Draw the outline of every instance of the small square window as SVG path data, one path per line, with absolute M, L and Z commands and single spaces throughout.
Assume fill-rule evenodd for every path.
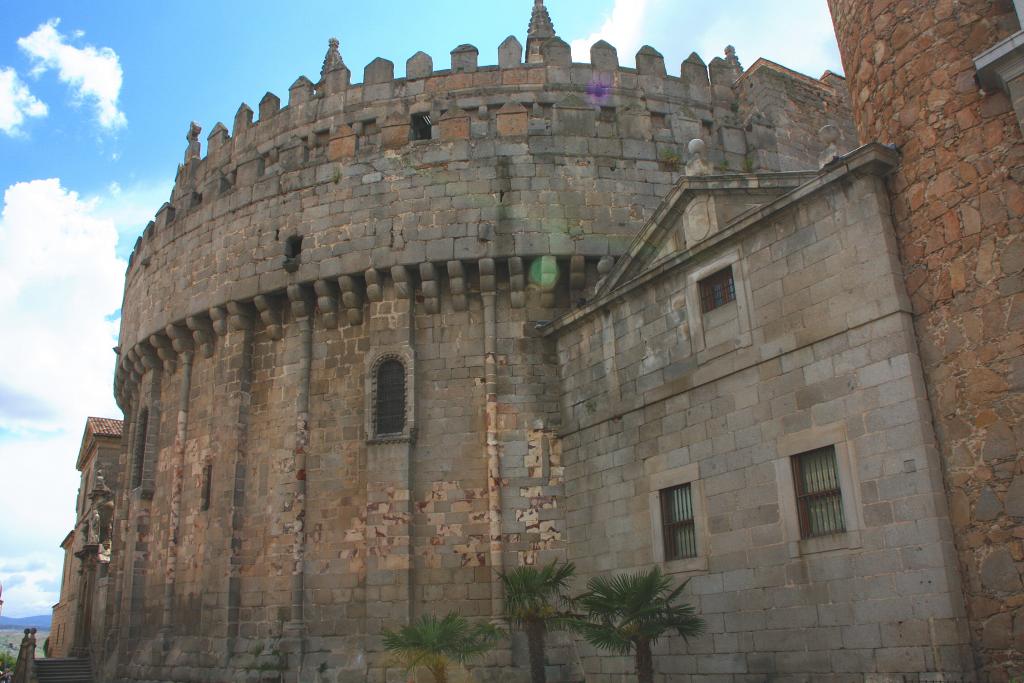
M 432 136 L 432 122 L 429 113 L 421 113 L 411 115 L 410 134 L 410 140 L 430 140 Z
M 804 539 L 842 532 L 846 530 L 834 445 L 792 456 L 793 478 L 796 490 L 796 499 L 801 535 Z
M 705 278 L 699 282 L 699 286 L 702 312 L 706 313 L 736 300 L 734 280 L 731 265 Z
M 664 559 L 669 561 L 696 557 L 697 553 L 691 485 L 684 484 L 679 486 L 661 490 L 659 495 L 661 505 Z

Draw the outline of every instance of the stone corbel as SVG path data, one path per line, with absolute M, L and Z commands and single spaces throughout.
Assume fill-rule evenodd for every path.
M 535 266 L 531 266 L 531 275 L 534 273 L 533 268 L 537 268 L 536 276 L 537 284 L 541 292 L 541 305 L 546 308 L 554 307 L 556 286 L 559 279 L 559 267 L 555 256 L 551 255 L 539 256 L 539 264 Z
M 479 259 L 478 264 L 480 279 L 480 288 L 482 292 L 496 292 L 495 264 L 494 259 L 490 258 Z
M 225 307 L 221 306 L 217 306 L 209 309 L 209 315 L 212 322 L 212 329 L 217 335 L 222 337 L 227 335 L 228 329 L 228 313 Z
M 293 316 L 297 319 L 307 318 L 312 316 L 315 312 L 316 308 L 316 300 L 310 291 L 306 286 L 298 284 L 292 284 L 287 286 L 287 293 L 290 303 Z
M 251 304 L 237 301 L 232 301 L 227 303 L 227 328 L 233 331 L 250 330 L 254 328 L 254 320 L 256 312 Z
M 419 268 L 421 283 L 421 288 L 423 295 L 425 308 L 428 313 L 435 314 L 440 312 L 440 288 L 436 270 L 434 264 L 429 262 L 421 263 Z
M 187 328 L 191 331 L 194 345 L 198 348 L 205 358 L 209 358 L 213 356 L 214 340 L 214 332 L 211 320 L 205 316 L 196 315 L 190 316 L 186 319 Z
M 173 348 L 172 343 L 169 337 L 162 333 L 158 333 L 149 336 L 149 344 L 154 348 L 157 355 L 161 361 L 165 371 L 169 373 L 174 372 L 177 355 Z
M 396 297 L 400 299 L 410 299 L 412 290 L 410 282 L 408 269 L 404 266 L 398 265 L 391 268 L 391 276 L 395 286 Z
M 512 257 L 509 259 L 510 289 L 510 302 L 512 308 L 523 308 L 525 305 L 525 293 L 526 279 L 523 261 L 521 257 Z
M 253 300 L 261 320 L 265 326 L 269 337 L 274 340 L 280 340 L 283 336 L 283 328 L 280 311 L 277 306 L 275 301 L 270 297 L 265 295 L 257 295 Z
M 462 262 L 457 260 L 447 261 L 447 267 L 450 283 L 450 290 L 452 298 L 452 306 L 455 311 L 464 311 L 468 309 L 468 304 L 466 294 L 466 281 L 464 269 Z
M 194 345 L 192 333 L 186 326 L 171 323 L 165 327 L 165 333 L 170 340 L 174 352 L 179 355 L 194 351 Z
M 136 347 L 143 370 L 154 370 L 162 367 L 163 363 L 156 350 L 148 341 L 142 341 Z
M 317 306 L 321 314 L 324 326 L 332 329 L 337 327 L 338 321 L 337 313 L 338 309 L 338 290 L 337 286 L 334 282 L 327 280 L 319 280 L 314 283 L 314 289 L 317 299 Z
M 379 302 L 383 300 L 383 279 L 381 273 L 373 267 L 365 271 L 364 276 L 366 286 L 365 290 L 367 299 L 372 302 Z
M 361 289 L 355 278 L 346 275 L 338 278 L 338 284 L 341 294 L 341 302 L 346 314 L 347 321 L 351 325 L 361 325 L 363 321 L 363 297 Z

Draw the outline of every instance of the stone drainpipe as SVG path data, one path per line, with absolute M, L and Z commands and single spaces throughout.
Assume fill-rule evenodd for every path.
M 173 628 L 173 598 L 175 591 L 178 545 L 180 541 L 180 522 L 184 464 L 186 445 L 189 401 L 193 360 L 193 351 L 184 349 L 180 355 L 182 363 L 182 370 L 175 439 L 175 461 L 172 473 L 172 482 L 170 494 L 170 502 L 169 539 L 163 601 L 163 615 L 161 628 L 162 644 L 164 652 L 168 651 Z
M 309 444 L 309 413 L 314 304 L 300 285 L 290 285 L 287 290 L 293 313 L 299 327 L 300 341 L 298 384 L 296 403 L 296 427 L 294 449 L 294 466 L 295 478 L 292 502 L 294 541 L 290 620 L 286 627 L 287 634 L 297 641 L 294 651 L 298 658 L 298 674 L 302 673 L 305 627 L 304 616 L 305 522 L 307 483 L 306 457 Z
M 490 562 L 492 571 L 491 600 L 493 617 L 498 618 L 503 612 L 502 586 L 499 574 L 504 572 L 502 532 L 501 483 L 501 470 L 498 443 L 498 423 L 496 359 L 496 299 L 494 265 L 493 259 L 484 259 L 479 262 L 480 270 L 481 296 L 483 302 L 484 326 L 485 411 L 486 433 L 485 455 L 487 459 L 489 536 Z

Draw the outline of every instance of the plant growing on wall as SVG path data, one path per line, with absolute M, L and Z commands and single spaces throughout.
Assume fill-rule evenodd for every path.
M 628 573 L 609 577 L 596 576 L 587 582 L 587 591 L 575 600 L 586 616 L 575 623 L 574 628 L 589 642 L 597 648 L 623 655 L 634 654 L 638 683 L 654 683 L 652 644 L 673 630 L 685 639 L 698 635 L 704 630 L 704 621 L 696 615 L 693 606 L 678 600 L 687 581 L 672 589 L 672 578 L 663 575 L 657 566 L 645 572 Z
M 501 576 L 505 598 L 504 607 L 505 617 L 512 627 L 523 630 L 527 638 L 532 683 L 546 683 L 545 666 L 545 639 L 547 631 L 563 629 L 571 623 L 572 615 L 565 610 L 571 607 L 572 600 L 567 593 L 569 582 L 575 573 L 575 566 L 571 563 L 561 564 L 556 561 L 540 569 L 533 566 L 520 566 Z
M 464 663 L 489 651 L 503 634 L 501 630 L 490 624 L 471 624 L 465 617 L 452 612 L 440 619 L 432 615 L 426 615 L 396 631 L 385 630 L 382 634 L 384 646 L 410 671 L 421 666 L 431 673 L 435 683 L 448 683 L 448 668 L 454 663 Z
M 666 148 L 661 151 L 659 158 L 659 162 L 664 169 L 670 171 L 676 171 L 680 168 L 681 158 L 678 152 L 674 149 Z

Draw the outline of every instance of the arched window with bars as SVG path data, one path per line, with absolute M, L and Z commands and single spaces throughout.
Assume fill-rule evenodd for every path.
M 406 371 L 402 361 L 389 357 L 378 364 L 375 376 L 374 409 L 374 424 L 376 437 L 403 434 L 406 424 Z

